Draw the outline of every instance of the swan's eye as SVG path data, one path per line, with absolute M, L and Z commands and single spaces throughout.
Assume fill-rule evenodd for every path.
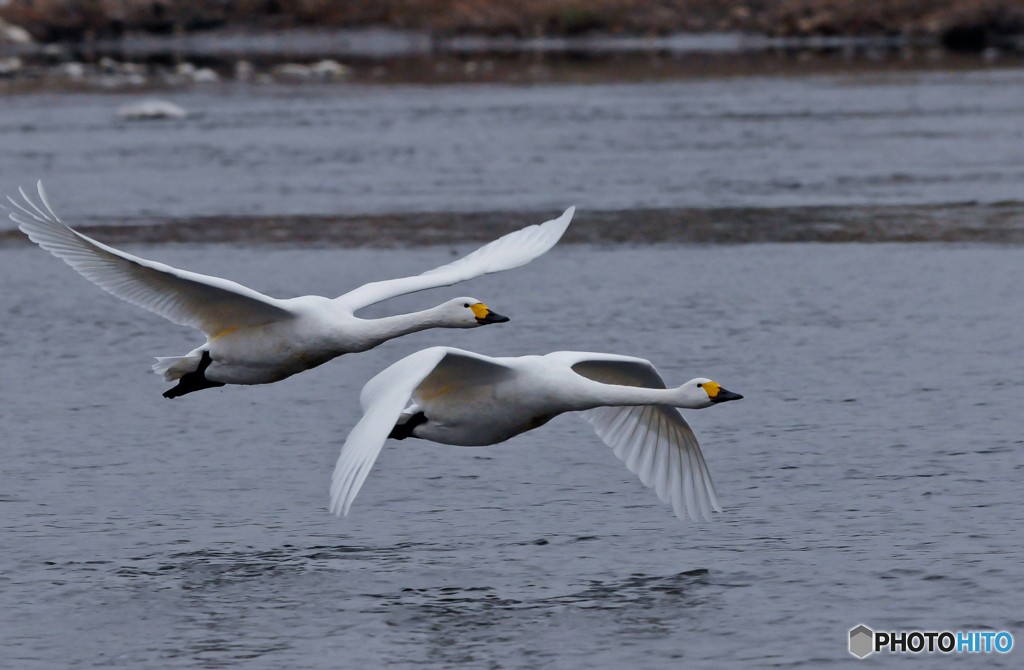
M 698 383 L 697 386 L 699 388 L 700 388 L 704 385 L 702 383 Z
M 465 308 L 469 308 L 470 306 L 470 304 L 469 303 L 465 303 L 464 306 Z

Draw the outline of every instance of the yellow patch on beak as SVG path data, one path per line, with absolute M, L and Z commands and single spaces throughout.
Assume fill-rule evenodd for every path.
M 482 319 L 486 317 L 490 312 L 489 308 L 485 305 L 481 303 L 478 303 L 470 306 L 477 319 Z
M 701 386 L 706 392 L 711 399 L 716 398 L 719 393 L 721 389 L 720 385 L 715 382 L 706 382 Z

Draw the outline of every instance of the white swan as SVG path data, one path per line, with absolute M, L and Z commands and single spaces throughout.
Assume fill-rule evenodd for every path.
M 53 211 L 41 182 L 37 183 L 42 208 L 20 189 L 24 204 L 7 197 L 16 208 L 9 216 L 32 241 L 67 263 L 79 273 L 113 295 L 165 317 L 176 324 L 194 327 L 206 334 L 207 342 L 184 356 L 158 358 L 153 370 L 167 381 L 179 380 L 179 384 L 163 394 L 168 399 L 201 389 L 232 384 L 259 384 L 276 382 L 345 354 L 365 351 L 395 337 L 434 327 L 467 328 L 508 321 L 474 298 L 457 298 L 425 311 L 376 319 L 356 318 L 355 311 L 396 296 L 464 281 L 482 275 L 516 268 L 532 261 L 556 244 L 571 221 L 575 208 L 570 206 L 559 218 L 505 235 L 458 260 L 415 276 L 366 284 L 335 299 L 316 296 L 275 299 L 228 280 L 185 271 L 134 256 L 99 243 L 65 225 Z
M 619 355 L 563 351 L 541 356 L 493 358 L 450 347 L 436 347 L 419 351 L 386 368 L 365 385 L 359 398 L 364 414 L 346 439 L 331 480 L 331 512 L 346 515 L 387 438 L 416 437 L 436 442 L 464 446 L 492 445 L 542 425 L 561 413 L 579 411 L 597 433 L 616 455 L 682 519 L 686 513 L 696 521 L 698 510 L 709 521 L 711 509 L 722 512 L 712 480 L 694 434 L 676 408 L 699 409 L 742 397 L 705 378 L 694 379 L 675 389 L 668 389 L 649 360 Z

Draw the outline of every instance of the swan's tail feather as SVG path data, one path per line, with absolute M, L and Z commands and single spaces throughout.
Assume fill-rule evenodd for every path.
M 200 364 L 202 356 L 201 352 L 197 353 L 193 352 L 185 356 L 157 357 L 157 363 L 152 366 L 154 373 L 163 376 L 164 380 L 169 382 L 178 380 L 185 374 L 196 371 Z

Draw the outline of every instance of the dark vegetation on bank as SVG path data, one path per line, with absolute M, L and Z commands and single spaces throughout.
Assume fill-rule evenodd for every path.
M 271 30 L 298 27 L 384 27 L 443 35 L 476 34 L 528 37 L 594 33 L 644 35 L 684 32 L 741 31 L 780 36 L 835 35 L 884 35 L 933 40 L 955 50 L 981 50 L 988 47 L 1019 47 L 1014 38 L 1024 33 L 1024 0 L 739 0 L 446 0 L 10 0 L 0 8 L 0 17 L 29 30 L 39 40 L 46 41 L 117 37 L 130 32 L 169 33 L 209 29 Z
M 578 211 L 562 243 L 619 244 L 728 244 L 786 242 L 936 242 L 957 243 L 970 242 L 1024 244 L 1024 202 L 993 204 L 902 205 L 700 209 L 692 208 L 644 209 L 623 211 Z M 407 247 L 481 243 L 537 222 L 542 212 L 492 212 L 488 213 L 434 213 L 344 216 L 211 217 L 151 223 L 81 226 L 78 230 L 108 244 L 223 243 L 246 246 L 279 245 L 306 247 Z M 0 231 L 0 247 L 31 245 L 19 230 Z

